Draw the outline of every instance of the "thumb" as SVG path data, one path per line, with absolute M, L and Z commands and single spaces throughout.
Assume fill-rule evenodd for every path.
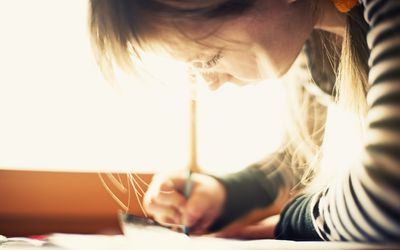
M 210 200 L 209 197 L 205 197 L 205 195 L 197 192 L 192 192 L 192 194 L 189 198 L 186 204 L 185 211 L 183 211 L 183 224 L 189 227 L 193 226 L 199 220 L 206 215 L 208 210 L 210 206 L 209 204 Z

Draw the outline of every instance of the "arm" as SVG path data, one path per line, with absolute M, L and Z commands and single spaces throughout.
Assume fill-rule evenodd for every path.
M 278 213 L 282 205 L 271 208 L 266 211 L 262 210 L 271 206 L 275 201 L 282 189 L 286 187 L 293 186 L 293 181 L 294 177 L 292 172 L 288 165 L 279 167 L 282 163 L 284 157 L 284 153 L 269 156 L 270 159 L 268 167 L 260 164 L 255 164 L 241 171 L 218 179 L 224 186 L 226 194 L 226 198 L 222 214 L 208 231 L 217 231 L 234 221 L 238 222 L 239 217 L 245 220 L 258 220 L 266 216 Z M 253 211 L 260 211 L 254 215 L 249 214 Z M 255 221 L 249 221 L 240 223 L 248 224 Z M 254 218 L 244 219 L 249 215 Z
M 371 84 L 367 97 L 369 108 L 367 119 L 366 143 L 363 152 L 363 158 L 359 165 L 354 166 L 342 181 L 337 183 L 318 193 L 302 195 L 291 202 L 282 213 L 276 232 L 276 237 L 282 239 L 301 239 L 305 240 L 314 239 L 376 242 L 399 241 L 400 237 L 400 190 L 399 186 L 400 180 L 400 58 L 400 1 L 388 0 L 363 0 L 365 11 L 364 15 L 370 26 L 370 31 L 367 38 L 371 54 L 369 62 L 370 66 L 369 80 Z

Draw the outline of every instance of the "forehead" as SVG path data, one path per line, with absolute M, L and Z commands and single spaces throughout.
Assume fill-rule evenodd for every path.
M 173 42 L 167 41 L 160 41 L 157 46 L 156 52 L 160 52 L 165 55 L 173 58 L 173 59 L 185 62 L 191 62 L 197 60 L 201 60 L 207 58 L 219 52 L 223 47 L 221 43 L 217 44 L 206 43 L 202 43 L 198 41 L 194 41 L 187 39 L 177 39 Z
M 209 58 L 222 50 L 240 50 L 245 49 L 248 44 L 252 41 L 247 31 L 248 27 L 241 18 L 230 21 L 219 22 L 213 22 L 190 24 L 183 25 L 178 27 L 173 25 L 161 26 L 153 40 L 151 48 L 156 50 L 158 52 L 165 53 L 180 61 L 191 61 L 205 58 Z
M 216 34 L 213 34 L 206 38 L 199 40 L 194 40 L 186 37 L 184 38 L 176 38 L 174 42 L 168 42 L 164 41 L 160 43 L 160 47 L 162 48 L 163 52 L 177 60 L 181 61 L 190 62 L 198 60 L 205 60 L 209 59 L 216 54 L 222 51 L 228 51 L 241 50 L 245 49 L 247 45 L 238 40 L 233 40 L 228 37 Z

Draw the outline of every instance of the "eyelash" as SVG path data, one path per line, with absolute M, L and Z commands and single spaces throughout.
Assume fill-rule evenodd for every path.
M 219 53 L 217 54 L 211 59 L 205 63 L 205 68 L 211 68 L 217 65 L 217 64 L 222 57 L 222 56 L 221 52 L 217 52 Z

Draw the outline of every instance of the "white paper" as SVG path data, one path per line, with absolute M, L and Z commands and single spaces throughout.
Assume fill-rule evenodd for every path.
M 151 227 L 146 229 L 142 228 L 135 229 L 130 231 L 129 235 L 105 236 L 107 235 L 88 235 L 66 234 L 55 234 L 48 238 L 52 243 L 60 247 L 59 250 L 66 249 L 74 250 L 83 249 L 110 250 L 150 250 L 154 249 L 161 250 L 165 249 L 178 250 L 259 250 L 321 250 L 348 250 L 391 249 L 399 249 L 399 246 L 393 245 L 376 245 L 355 243 L 337 242 L 302 242 L 275 240 L 251 240 L 247 241 L 243 240 L 225 239 L 201 236 L 197 237 L 189 237 L 181 233 L 178 233 L 162 228 Z M 44 248 L 48 250 L 53 248 Z

